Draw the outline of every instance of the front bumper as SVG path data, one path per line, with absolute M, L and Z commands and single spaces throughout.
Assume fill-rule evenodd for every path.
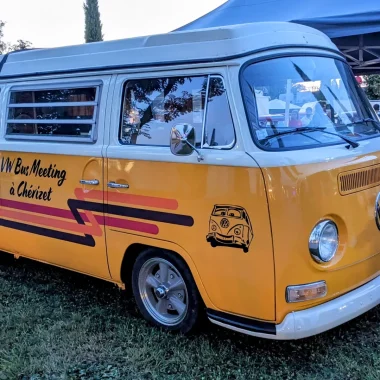
M 244 318 L 246 323 L 237 323 L 235 318 L 215 318 L 209 315 L 210 321 L 221 326 L 246 334 L 264 338 L 279 340 L 292 340 L 306 338 L 324 332 L 351 320 L 380 304 L 380 276 L 366 284 L 344 295 L 320 305 L 307 309 L 290 313 L 284 318 L 283 322 L 277 325 L 272 325 L 275 329 L 275 333 L 267 333 L 260 329 L 253 327 L 259 325 L 255 322 L 247 323 L 248 319 Z

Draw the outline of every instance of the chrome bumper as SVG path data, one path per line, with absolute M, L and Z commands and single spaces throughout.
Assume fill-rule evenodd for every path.
M 276 334 L 270 334 L 249 330 L 235 325 L 229 324 L 226 320 L 222 322 L 209 317 L 210 321 L 218 325 L 246 334 L 269 339 L 282 340 L 292 340 L 306 338 L 324 332 L 351 320 L 380 304 L 380 276 L 366 284 L 344 295 L 320 305 L 307 309 L 290 313 L 284 318 L 283 322 L 275 326 Z

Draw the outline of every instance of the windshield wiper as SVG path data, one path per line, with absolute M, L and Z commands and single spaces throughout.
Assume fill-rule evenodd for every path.
M 346 127 L 349 126 L 361 124 L 366 124 L 370 122 L 374 123 L 375 127 L 379 132 L 380 130 L 380 122 L 377 120 L 370 118 L 364 118 L 350 123 L 345 125 Z
M 357 148 L 360 144 L 356 142 L 347 137 L 340 134 L 328 131 L 325 131 L 326 127 L 300 127 L 291 130 L 279 132 L 279 133 L 269 136 L 268 136 L 263 140 L 266 142 L 276 137 L 282 136 L 290 134 L 307 132 L 320 131 L 324 133 L 340 137 L 341 139 L 345 141 L 353 148 Z M 380 131 L 380 126 L 379 129 Z

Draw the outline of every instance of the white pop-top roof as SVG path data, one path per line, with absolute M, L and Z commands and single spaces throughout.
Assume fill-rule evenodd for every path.
M 156 35 L 150 36 L 64 47 L 49 49 L 38 49 L 21 52 L 12 53 L 7 56 L 0 56 L 0 77 L 37 75 L 42 74 L 88 70 L 95 70 L 107 68 L 159 65 L 168 63 L 203 62 L 228 59 L 275 47 L 288 46 L 318 47 L 338 50 L 328 37 L 319 31 L 299 24 L 280 22 L 264 22 L 260 23 L 245 24 Z

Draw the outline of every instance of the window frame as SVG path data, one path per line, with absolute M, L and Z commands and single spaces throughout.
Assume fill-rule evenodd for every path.
M 100 104 L 102 96 L 103 81 L 87 81 L 85 82 L 61 83 L 42 83 L 35 85 L 31 84 L 21 85 L 16 85 L 9 88 L 6 100 L 5 126 L 4 135 L 5 140 L 33 141 L 73 143 L 80 143 L 93 144 L 97 142 L 98 136 L 99 112 Z M 57 102 L 35 103 L 11 103 L 11 97 L 13 92 L 34 91 L 43 91 L 69 89 L 85 89 L 88 88 L 95 88 L 95 100 L 86 102 Z M 86 106 L 94 107 L 94 110 L 92 119 L 25 119 L 8 119 L 10 110 L 16 108 L 62 107 L 71 107 Z M 63 124 L 92 125 L 90 136 L 84 137 L 58 135 L 21 134 L 11 134 L 7 133 L 8 128 L 8 124 Z
M 118 141 L 121 146 L 146 147 L 157 148 L 170 148 L 170 142 L 168 136 L 168 145 L 133 144 L 123 143 L 121 138 L 122 130 L 122 125 L 125 97 L 128 83 L 132 81 L 138 81 L 160 79 L 178 77 L 203 77 L 207 78 L 205 105 L 202 123 L 201 146 L 199 149 L 216 150 L 229 150 L 233 149 L 236 143 L 236 132 L 228 91 L 224 77 L 220 74 L 211 74 L 193 73 L 195 74 L 188 73 L 190 74 L 170 75 L 154 76 L 133 78 L 133 77 L 125 79 L 122 84 L 122 92 L 120 113 L 119 117 L 118 136 Z M 222 80 L 223 86 L 227 100 L 228 109 L 230 114 L 234 137 L 231 144 L 221 147 L 204 147 L 204 141 L 205 131 L 207 120 L 208 100 L 208 96 L 211 78 L 218 78 Z
M 298 151 L 302 151 L 310 149 L 324 149 L 330 147 L 346 144 L 342 139 L 342 142 L 327 143 L 322 145 L 316 144 L 299 147 L 289 147 L 270 149 L 261 145 L 257 139 L 255 130 L 252 125 L 253 122 L 252 113 L 256 120 L 259 118 L 258 112 L 256 96 L 255 94 L 253 104 L 255 108 L 249 108 L 246 101 L 246 95 L 244 79 L 244 73 L 246 68 L 251 65 L 277 59 L 281 58 L 302 57 L 315 57 L 328 58 L 339 61 L 348 66 L 352 70 L 343 56 L 339 55 L 339 52 L 333 51 L 305 52 L 295 51 L 293 52 L 279 52 L 260 57 L 250 59 L 246 61 L 240 67 L 238 76 L 239 80 L 240 95 L 244 110 L 249 132 L 254 145 L 259 151 L 271 153 Z M 365 97 L 364 92 L 359 91 L 359 96 L 362 103 Z M 371 136 L 364 139 L 365 141 L 380 137 L 375 135 L 376 136 Z M 363 140 L 358 140 L 359 142 Z

